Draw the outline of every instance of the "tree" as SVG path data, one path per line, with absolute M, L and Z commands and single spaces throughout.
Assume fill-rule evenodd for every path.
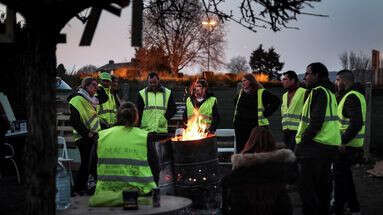
M 171 71 L 170 63 L 169 61 L 169 57 L 165 55 L 165 54 L 164 50 L 160 47 L 153 47 L 149 49 L 143 47 L 141 48 L 137 48 L 136 50 L 135 57 L 138 61 L 138 66 L 140 71 L 145 71 L 147 72 L 152 71 L 161 72 L 165 71 L 170 73 Z
M 172 1 L 167 1 L 159 5 L 156 0 L 151 0 L 145 10 L 144 17 L 144 47 L 147 49 L 161 49 L 168 58 L 170 63 L 171 72 L 175 74 L 187 66 L 194 63 L 200 63 L 205 64 L 209 51 L 210 53 L 210 61 L 213 68 L 217 68 L 222 62 L 224 54 L 224 26 L 220 24 L 210 29 L 202 28 L 202 22 L 206 17 L 202 10 L 202 6 L 198 0 Z
M 55 180 L 57 156 L 56 131 L 55 89 L 56 75 L 56 47 L 62 37 L 60 33 L 67 22 L 88 7 L 103 8 L 111 8 L 111 4 L 124 7 L 131 1 L 125 0 L 84 0 L 80 1 L 70 0 L 41 0 L 37 1 L 23 0 L 0 0 L 5 5 L 14 9 L 24 16 L 26 23 L 24 30 L 27 38 L 26 44 L 22 46 L 22 53 L 14 56 L 20 58 L 21 63 L 13 71 L 21 76 L 26 76 L 26 99 L 28 111 L 28 140 L 24 152 L 25 166 L 26 208 L 23 214 L 32 215 L 42 215 L 55 214 Z M 283 1 L 265 0 L 261 1 L 255 0 L 242 0 L 234 3 L 240 8 L 241 14 L 236 17 L 230 12 L 223 12 L 228 8 L 221 5 L 224 1 L 206 0 L 201 0 L 205 14 L 215 14 L 222 22 L 232 20 L 254 31 L 256 27 L 264 27 L 269 26 L 275 31 L 287 25 L 288 21 L 296 19 L 296 14 L 304 14 L 303 10 L 305 6 L 312 2 L 317 2 L 321 0 Z M 159 16 L 167 16 L 172 13 L 172 8 L 180 0 L 152 0 L 163 9 Z M 178 19 L 191 14 L 183 13 L 178 13 Z M 255 6 L 261 6 L 262 10 L 256 10 Z
M 284 65 L 284 63 L 279 61 L 279 59 L 280 55 L 276 53 L 274 48 L 272 47 L 267 50 L 269 51 L 265 51 L 262 46 L 262 44 L 260 44 L 258 48 L 251 53 L 250 60 L 249 64 L 250 64 L 251 69 L 255 72 L 259 72 L 268 74 L 270 78 L 279 78 L 281 74 L 278 74 L 278 71 L 281 71 Z
M 77 73 L 75 74 L 80 75 L 82 75 L 80 76 L 91 74 L 97 71 L 97 67 L 93 65 L 86 65 L 82 67 L 77 71 Z
M 371 60 L 366 54 L 361 51 L 357 53 L 353 51 L 348 52 L 346 51 L 339 55 L 339 56 L 342 66 L 343 69 L 347 69 L 352 71 L 355 77 L 356 81 L 363 81 L 367 79 L 369 78 L 367 77 L 366 76 L 366 71 L 371 70 L 372 67 Z
M 250 69 L 249 68 L 246 58 L 243 56 L 238 56 L 231 58 L 230 62 L 227 65 L 227 67 L 231 73 L 235 73 L 246 72 Z

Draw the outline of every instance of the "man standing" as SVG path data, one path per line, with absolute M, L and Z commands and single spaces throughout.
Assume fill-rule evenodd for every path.
M 281 111 L 282 119 L 282 127 L 284 138 L 284 142 L 288 148 L 294 151 L 295 145 L 296 143 L 295 139 L 299 123 L 301 116 L 307 90 L 299 86 L 299 82 L 297 74 L 292 70 L 283 73 L 282 83 L 284 88 L 288 91 L 282 95 L 282 101 Z
M 299 181 L 299 191 L 303 205 L 303 214 L 308 215 L 329 215 L 330 195 L 332 189 L 330 175 L 330 166 L 338 151 L 341 141 L 337 112 L 337 104 L 334 92 L 335 90 L 333 84 L 329 81 L 327 68 L 321 63 L 313 63 L 307 66 L 304 82 L 307 88 L 311 90 L 309 95 L 304 104 L 296 136 L 296 155 L 298 159 L 298 163 L 301 173 Z
M 335 162 L 335 202 L 334 207 L 336 215 L 344 215 L 344 208 L 346 202 L 348 205 L 352 214 L 360 214 L 360 206 L 357 197 L 353 180 L 351 167 L 363 153 L 363 147 L 365 132 L 366 108 L 366 103 L 364 95 L 360 91 L 354 83 L 354 76 L 352 72 L 348 70 L 343 70 L 338 72 L 336 78 L 337 95 L 339 103 L 338 110 L 338 115 L 340 120 L 341 144 L 339 155 Z
M 117 110 L 115 98 L 111 91 L 111 89 L 112 79 L 110 74 L 106 72 L 101 72 L 99 76 L 99 77 L 101 81 L 101 85 L 99 85 L 99 90 L 97 91 L 104 91 L 108 98 L 106 102 L 97 106 L 97 111 L 100 119 L 101 127 L 102 129 L 106 129 L 113 126 L 115 124 L 116 120 L 116 114 Z
M 174 99 L 173 93 L 168 89 L 160 85 L 159 81 L 159 77 L 157 73 L 152 72 L 148 74 L 147 80 L 148 86 L 140 91 L 138 97 L 137 102 L 137 106 L 139 114 L 141 121 L 141 128 L 149 132 L 162 133 L 168 133 L 168 122 L 172 116 L 176 113 L 176 105 Z

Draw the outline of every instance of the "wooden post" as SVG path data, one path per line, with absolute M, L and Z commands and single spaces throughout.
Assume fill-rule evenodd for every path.
M 372 98 L 372 83 L 370 82 L 366 82 L 365 95 L 367 96 L 365 96 L 367 104 L 366 111 L 366 125 L 364 147 L 364 157 L 365 161 L 369 161 L 370 157 L 370 151 L 371 135 L 371 124 Z
M 382 81 L 383 78 L 379 71 L 380 65 L 380 52 L 377 50 L 372 50 L 372 74 L 373 72 L 372 79 L 374 79 L 375 80 L 371 80 L 374 86 L 379 86 L 383 84 Z

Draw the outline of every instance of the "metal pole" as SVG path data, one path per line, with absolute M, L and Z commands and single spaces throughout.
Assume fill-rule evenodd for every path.
M 210 62 L 210 40 L 211 34 L 211 30 L 210 28 L 208 39 L 208 64 L 207 62 L 208 69 L 208 73 L 210 70 L 209 66 Z

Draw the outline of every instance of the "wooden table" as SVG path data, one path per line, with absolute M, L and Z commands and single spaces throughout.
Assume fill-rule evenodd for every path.
M 71 204 L 70 208 L 63 210 L 57 210 L 56 213 L 58 215 L 107 215 L 120 215 L 125 214 L 138 215 L 161 214 L 191 214 L 191 209 L 192 201 L 189 199 L 177 196 L 161 195 L 161 207 L 157 208 L 153 208 L 152 205 L 139 205 L 139 210 L 125 210 L 121 207 L 89 207 L 88 204 L 89 196 L 75 197 L 71 199 Z

